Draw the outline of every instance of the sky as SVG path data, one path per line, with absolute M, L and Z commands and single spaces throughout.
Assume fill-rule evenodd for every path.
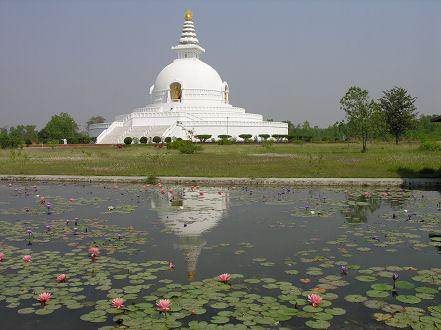
M 238 0 L 206 1 L 86 0 L 0 0 L 0 126 L 36 125 L 39 130 L 49 121 L 52 115 L 67 111 L 83 128 L 90 117 L 100 115 L 112 122 L 117 115 L 129 113 L 134 109 L 150 103 L 149 90 L 159 72 L 177 56 L 171 47 L 178 44 L 186 9 L 192 10 L 199 44 L 207 51 L 200 58 L 217 70 L 223 80 L 229 83 L 231 104 L 245 108 L 247 112 L 262 114 L 265 119 L 289 120 L 296 124 L 308 121 L 313 126 L 326 127 L 344 119 L 344 111 L 340 109 L 339 100 L 352 85 L 369 91 L 370 96 L 376 99 L 385 91 L 399 85 L 417 99 L 416 104 L 419 114 L 441 114 L 441 4 L 440 0 L 278 0 L 264 1 Z

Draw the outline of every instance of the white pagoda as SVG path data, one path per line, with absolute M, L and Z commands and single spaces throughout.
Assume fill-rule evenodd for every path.
M 261 134 L 288 134 L 288 127 L 286 123 L 263 120 L 263 116 L 258 114 L 246 113 L 244 108 L 235 107 L 229 104 L 229 90 L 228 83 L 222 80 L 216 70 L 199 59 L 205 51 L 199 44 L 195 31 L 192 12 L 188 10 L 185 14 L 185 19 L 179 44 L 171 49 L 177 52 L 177 58 L 160 72 L 150 90 L 151 103 L 145 107 L 136 109 L 131 113 L 118 116 L 97 138 L 97 143 L 101 144 L 122 143 L 125 137 L 140 138 L 144 136 L 150 138 L 157 136 L 164 138 L 168 137 L 175 138 L 192 139 L 197 135 L 210 135 L 217 140 L 219 135 L 229 135 L 237 138 L 240 134 L 250 134 L 255 137 Z

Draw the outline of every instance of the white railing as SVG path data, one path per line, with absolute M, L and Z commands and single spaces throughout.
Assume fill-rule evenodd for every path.
M 171 135 L 169 134 L 176 128 L 177 124 L 177 122 L 175 122 L 167 128 L 162 135 L 161 138 L 164 138 Z
M 112 130 L 116 127 L 122 127 L 123 125 L 123 123 L 118 121 L 115 121 L 105 130 L 97 137 L 96 143 L 99 144 Z

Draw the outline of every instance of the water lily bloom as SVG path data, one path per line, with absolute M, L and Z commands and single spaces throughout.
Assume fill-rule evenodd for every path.
M 114 190 L 118 190 L 118 186 L 114 186 L 113 188 Z
M 163 189 L 161 189 L 161 194 L 165 195 L 163 194 L 165 194 L 165 190 Z
M 395 272 L 392 276 L 393 281 L 396 281 L 399 277 L 400 276 L 396 273 Z
M 123 301 L 124 302 L 122 298 L 116 298 L 114 299 L 113 299 L 111 304 L 112 306 L 112 307 L 120 309 L 123 305 Z
M 45 201 L 45 198 L 44 197 L 40 197 L 40 201 L 43 202 Z
M 50 225 L 47 225 L 45 226 L 48 231 L 52 228 Z
M 13 187 L 12 186 L 11 182 L 10 184 L 8 184 L 9 187 Z
M 158 183 L 158 187 L 160 187 L 161 189 L 162 185 L 161 183 L 160 183 Z
M 384 197 L 388 196 L 388 194 L 384 192 L 382 194 L 383 198 Z
M 62 283 L 60 282 L 65 282 L 66 276 L 65 274 L 62 274 L 58 276 L 56 280 L 57 282 Z
M 23 257 L 23 261 L 28 262 L 32 262 L 32 257 L 30 255 L 26 255 Z
M 198 186 L 197 184 L 196 189 L 199 190 L 200 188 L 199 184 Z
M 0 253 L 0 260 L 1 262 L 4 258 L 4 253 Z
M 69 200 L 70 202 L 74 202 L 76 200 L 74 198 L 70 198 Z
M 392 218 L 395 219 L 396 218 L 396 214 L 394 213 L 393 212 Z
M 169 189 L 170 194 L 173 194 L 174 192 L 174 190 L 173 189 Z
M 124 236 L 121 234 L 119 234 L 117 235 L 118 239 L 120 239 Z
M 379 237 L 376 235 L 375 234 L 372 238 L 376 240 L 379 240 Z
M 236 190 L 236 187 L 234 186 L 233 185 L 232 190 Z
M 158 306 L 157 310 L 161 312 L 168 311 L 170 310 L 171 303 L 170 300 L 166 299 L 163 299 L 159 301 L 159 303 L 155 304 Z
M 169 264 L 169 268 L 172 269 L 176 268 L 175 267 L 175 265 L 174 264 L 170 262 Z
M 75 226 L 73 229 L 75 233 L 76 234 L 78 230 L 77 226 L 76 228 Z
M 70 222 L 70 220 L 68 219 L 66 219 L 66 224 L 69 224 Z
M 37 299 L 40 303 L 45 304 L 52 298 L 51 294 L 46 292 L 44 292 L 40 294 L 38 299 Z
M 341 270 L 342 272 L 346 272 L 348 269 L 348 267 L 346 266 L 341 266 Z
M 89 254 L 91 257 L 95 257 L 98 256 L 99 252 L 99 249 L 94 247 L 93 247 L 89 249 Z
M 142 186 L 143 189 L 147 189 L 146 188 L 145 184 L 144 186 Z
M 316 307 L 319 304 L 321 303 L 322 297 L 318 296 L 320 295 L 314 294 L 312 294 L 308 296 L 308 301 L 314 306 L 312 307 Z
M 218 193 L 220 196 L 222 194 L 222 190 L 219 190 Z
M 365 192 L 364 196 L 365 194 L 365 197 L 369 197 L 369 192 Z
M 222 282 L 226 283 L 227 282 L 230 280 L 230 274 L 226 273 L 219 275 L 219 281 Z
M 203 196 L 204 194 L 204 192 L 202 191 L 200 191 L 200 195 Z
M 108 210 L 111 211 L 114 209 L 114 206 L 108 206 Z
M 348 190 L 344 190 L 344 194 L 348 194 Z

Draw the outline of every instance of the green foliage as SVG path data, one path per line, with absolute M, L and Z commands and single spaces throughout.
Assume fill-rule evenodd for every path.
M 140 138 L 139 142 L 142 144 L 146 144 L 147 142 L 147 137 L 144 136 Z
M 191 140 L 177 140 L 175 141 L 167 144 L 167 148 L 170 149 L 178 149 L 181 153 L 188 154 L 192 154 L 198 151 L 202 151 L 202 146 L 195 145 Z
M 202 143 L 206 142 L 206 141 L 212 137 L 212 135 L 196 135 L 196 138 Z
M 26 146 L 28 146 L 32 145 L 32 140 L 28 138 L 24 140 L 26 141 L 25 142 Z
M 420 148 L 421 150 L 430 151 L 438 151 L 441 149 L 440 144 L 439 144 L 435 141 L 426 141 L 421 143 Z
M 267 150 L 265 151 L 270 152 L 274 151 L 274 146 L 273 148 L 274 142 L 270 140 L 265 140 L 262 144 L 262 146 Z
M 287 135 L 279 134 L 273 134 L 272 137 L 273 138 L 277 141 L 275 142 L 282 142 L 285 138 L 286 140 Z
M 97 115 L 92 117 L 86 122 L 87 128 L 88 131 L 90 126 L 90 125 L 94 124 L 105 123 L 105 121 L 106 121 L 104 117 L 100 115 Z
M 156 143 L 160 143 L 161 141 L 161 137 L 157 136 L 153 137 L 153 142 Z
M 252 135 L 251 134 L 240 134 L 239 137 L 245 141 L 243 142 L 247 142 L 245 143 L 249 142 L 249 141 L 252 137 Z
M 259 134 L 258 136 L 264 140 L 265 141 L 271 136 L 268 134 Z
M 0 147 L 3 149 L 5 149 L 9 147 L 10 143 L 10 139 L 8 135 L 4 133 L 2 134 L 0 134 Z
M 128 145 L 132 144 L 133 140 L 131 137 L 125 137 L 124 140 L 124 144 Z
M 233 143 L 233 141 L 229 139 L 225 138 L 218 140 L 217 143 L 219 145 L 232 145 Z
M 46 125 L 39 133 L 39 138 L 45 141 L 54 139 L 59 140 L 66 138 L 67 140 L 71 140 L 73 138 L 77 135 L 78 126 L 72 117 L 68 114 L 63 112 L 58 115 L 54 115 L 51 119 Z
M 348 90 L 344 97 L 340 99 L 341 109 L 345 111 L 348 129 L 355 136 L 361 138 L 363 147 L 361 151 L 366 152 L 367 150 L 366 144 L 368 139 L 384 131 L 384 116 L 379 105 L 374 100 L 369 97 L 367 90 L 363 90 L 359 87 L 352 86 Z
M 223 134 L 224 135 L 218 135 L 218 138 L 221 139 L 230 139 L 231 137 L 231 135 L 227 135 Z
M 166 137 L 164 140 L 165 143 L 170 143 L 172 141 L 171 137 Z
M 417 126 L 417 115 L 415 103 L 416 98 L 410 96 L 406 90 L 395 86 L 394 89 L 383 91 L 383 96 L 379 99 L 381 107 L 384 112 L 389 133 L 395 137 L 396 144 L 398 145 L 399 137 L 405 134 L 407 130 Z

